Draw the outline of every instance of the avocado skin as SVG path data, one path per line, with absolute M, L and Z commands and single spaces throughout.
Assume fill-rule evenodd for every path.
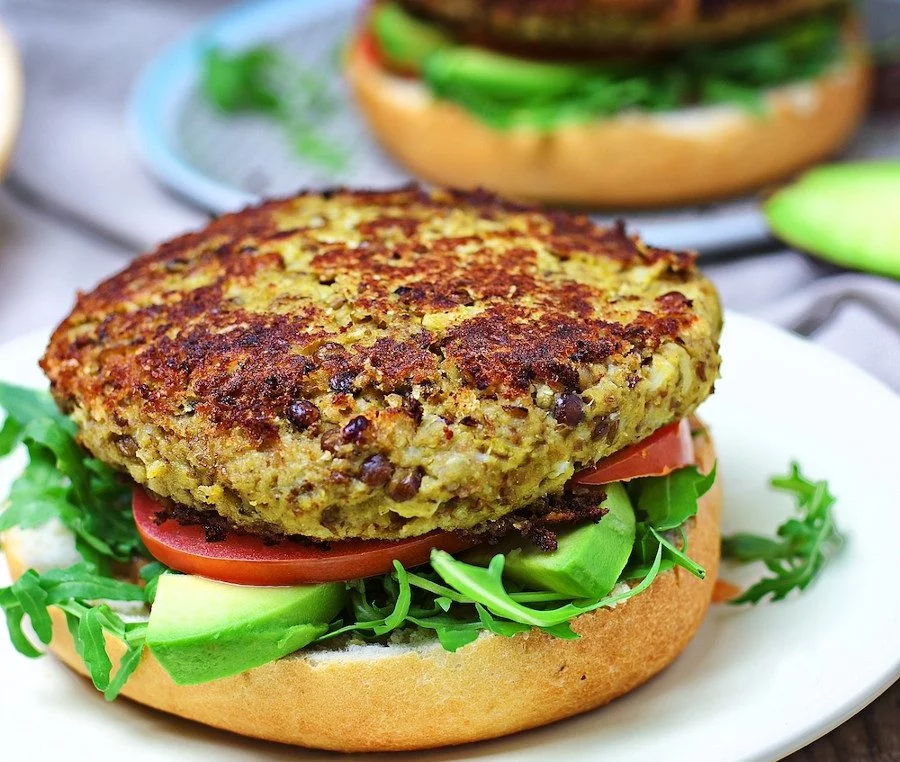
M 775 235 L 794 247 L 841 266 L 900 278 L 900 161 L 875 161 L 824 166 L 811 170 L 798 181 L 776 192 L 764 205 L 765 216 Z
M 607 496 L 602 504 L 608 511 L 599 522 L 587 524 L 557 533 L 558 547 L 556 551 L 547 552 L 530 543 L 517 547 L 510 547 L 503 543 L 487 550 L 476 549 L 467 556 L 466 560 L 477 565 L 487 565 L 491 557 L 500 552 L 505 554 L 504 576 L 531 589 L 552 591 L 578 598 L 598 598 L 604 596 L 614 587 L 629 559 L 635 540 L 635 513 L 623 486 L 618 483 L 605 485 Z
M 198 684 L 234 675 L 283 657 L 305 646 L 327 631 L 329 624 L 346 603 L 347 595 L 344 584 L 335 583 L 289 587 L 254 587 L 229 584 L 191 575 L 165 574 L 160 579 L 147 630 L 147 646 L 177 685 Z
M 435 51 L 452 43 L 452 39 L 443 33 L 435 26 L 419 20 L 403 11 L 396 3 L 380 3 L 373 9 L 371 23 L 382 53 L 392 65 L 415 72 L 420 70 L 426 58 Z

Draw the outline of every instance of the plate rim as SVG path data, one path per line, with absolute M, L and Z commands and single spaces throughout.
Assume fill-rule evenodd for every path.
M 179 196 L 216 214 L 231 212 L 261 202 L 262 196 L 242 191 L 214 179 L 197 169 L 180 155 L 172 135 L 178 108 L 195 86 L 202 47 L 213 41 L 225 47 L 243 46 L 251 41 L 264 40 L 275 22 L 284 23 L 285 18 L 300 20 L 334 8 L 357 6 L 360 0 L 243 0 L 202 21 L 166 47 L 142 69 L 128 99 L 126 110 L 127 130 L 145 168 Z
M 875 700 L 900 679 L 900 651 L 889 662 L 886 658 L 873 673 L 877 673 L 853 693 L 838 698 L 838 706 L 831 712 L 821 716 L 804 728 L 792 732 L 775 733 L 771 741 L 754 750 L 746 759 L 759 760 L 780 758 L 804 747 L 838 727 Z M 891 417 L 900 420 L 900 396 L 886 384 L 851 361 L 829 349 L 754 316 L 727 310 L 725 316 L 725 323 L 740 324 L 743 329 L 779 337 L 794 346 L 802 346 L 804 351 L 820 356 L 825 361 L 841 368 L 841 372 L 850 378 L 850 383 L 866 385 L 889 405 L 888 412 Z M 0 358 L 6 358 L 11 352 L 35 354 L 34 349 L 45 345 L 52 329 L 39 328 L 0 343 Z M 21 375 L 0 359 L 0 380 Z M 900 602 L 896 605 L 900 612 Z

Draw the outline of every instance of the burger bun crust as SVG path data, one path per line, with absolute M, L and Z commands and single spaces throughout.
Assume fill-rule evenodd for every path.
M 578 617 L 572 624 L 580 639 L 562 640 L 534 631 L 509 638 L 486 634 L 452 654 L 439 647 L 364 646 L 342 651 L 302 652 L 233 677 L 199 685 L 177 686 L 148 651 L 124 689 L 124 696 L 153 708 L 239 734 L 282 743 L 347 752 L 413 750 L 484 740 L 543 725 L 599 707 L 650 679 L 677 658 L 698 629 L 709 606 L 719 564 L 721 487 L 718 481 L 700 501 L 700 509 L 688 533 L 691 557 L 707 569 L 706 579 L 700 581 L 680 567 L 660 575 L 647 590 L 613 609 L 602 609 Z M 52 652 L 72 669 L 86 674 L 60 611 L 53 609 Z M 5 535 L 6 559 L 15 578 L 25 571 L 26 563 L 16 530 Z M 706 433 L 696 439 L 698 464 L 704 472 L 712 468 L 715 458 L 711 441 Z M 121 657 L 125 646 L 108 636 L 106 646 L 115 665 Z
M 735 105 L 702 106 L 661 113 L 634 112 L 588 122 L 565 123 L 548 132 L 522 126 L 503 131 L 484 123 L 459 104 L 435 98 L 421 81 L 399 77 L 383 68 L 358 43 L 351 46 L 345 70 L 357 102 L 376 138 L 398 162 L 428 182 L 460 188 L 483 187 L 510 197 L 574 206 L 631 208 L 654 207 L 709 201 L 750 191 L 787 176 L 834 153 L 845 143 L 864 116 L 870 86 L 868 64 L 854 23 L 847 26 L 848 56 L 814 80 L 772 89 L 765 96 L 766 113 L 759 114 Z

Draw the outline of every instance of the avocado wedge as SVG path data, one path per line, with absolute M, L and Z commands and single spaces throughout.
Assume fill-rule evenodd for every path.
M 454 90 L 473 91 L 501 101 L 520 101 L 526 99 L 537 99 L 548 100 L 570 92 L 596 69 L 590 67 L 569 64 L 535 61 L 510 56 L 481 48 L 465 46 L 456 46 L 435 51 L 425 62 L 424 77 L 438 93 Z
M 900 278 L 900 161 L 877 161 L 873 162 L 838 164 L 819 167 L 808 172 L 798 181 L 776 192 L 764 205 L 765 216 L 775 235 L 797 248 L 844 267 Z
M 372 26 L 384 56 L 395 66 L 415 72 L 420 71 L 425 59 L 434 51 L 452 44 L 452 39 L 435 26 L 422 21 L 408 14 L 396 3 L 389 2 L 376 5 L 372 12 Z
M 255 587 L 230 584 L 192 575 L 165 574 L 160 579 L 147 630 L 147 646 L 177 685 L 197 684 L 233 675 L 276 660 L 302 648 L 326 632 L 329 623 L 345 604 L 347 596 L 344 584 L 334 583 L 288 587 Z
M 606 484 L 607 496 L 602 505 L 608 511 L 600 521 L 564 530 L 558 533 L 558 549 L 548 553 L 527 542 L 518 546 L 505 542 L 493 547 L 476 549 L 469 553 L 465 560 L 476 565 L 487 565 L 493 555 L 499 552 L 506 554 L 504 576 L 522 585 L 539 590 L 547 590 L 581 598 L 599 598 L 610 592 L 618 580 L 629 559 L 635 541 L 636 521 L 634 510 L 622 483 Z

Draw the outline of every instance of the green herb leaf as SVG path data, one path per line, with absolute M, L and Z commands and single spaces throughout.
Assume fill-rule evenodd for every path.
M 19 428 L 17 434 L 29 453 L 29 463 L 11 488 L 7 507 L 0 516 L 0 532 L 15 527 L 34 528 L 56 517 L 75 534 L 77 550 L 94 566 L 100 568 L 111 560 L 126 562 L 145 552 L 132 519 L 130 489 L 111 468 L 86 454 L 75 442 L 75 425 L 57 410 L 51 398 L 44 393 L 0 383 L 0 404 L 4 405 L 8 416 Z
M 23 427 L 12 417 L 7 416 L 0 431 L 0 457 L 3 457 L 12 452 L 20 440 Z
M 74 423 L 60 412 L 53 399 L 47 392 L 0 382 L 0 406 L 6 411 L 8 418 L 16 422 L 21 429 L 34 420 L 40 420 L 46 418 L 53 420 L 74 435 L 76 428 Z M 0 452 L 4 456 L 7 452 Z
M 216 47 L 208 48 L 203 55 L 201 76 L 202 90 L 208 102 L 224 115 L 257 114 L 268 117 L 279 123 L 297 155 L 333 173 L 345 168 L 348 161 L 347 152 L 335 145 L 316 128 L 315 121 L 318 116 L 334 110 L 335 104 L 322 77 L 315 72 L 302 69 L 276 49 L 268 46 L 258 46 L 250 49 L 232 52 Z
M 277 113 L 281 108 L 281 101 L 272 84 L 273 72 L 278 60 L 276 53 L 271 49 L 263 46 L 230 54 L 217 47 L 206 49 L 203 58 L 203 72 L 201 80 L 205 94 L 211 103 L 223 113 L 237 113 L 245 111 L 257 111 L 267 113 Z
M 12 592 L 23 611 L 29 618 L 33 629 L 39 640 L 44 644 L 49 644 L 52 638 L 52 622 L 47 608 L 48 604 L 48 597 L 46 591 L 41 587 L 38 574 L 32 570 L 28 570 L 14 582 L 11 588 Z
M 510 637 L 532 629 L 529 625 L 520 623 L 513 621 L 499 620 L 494 618 L 479 602 L 475 604 L 479 619 L 484 628 L 490 632 L 505 637 Z
M 105 690 L 104 695 L 105 700 L 112 701 L 118 696 L 130 677 L 135 671 L 139 665 L 142 657 L 144 645 L 143 639 L 140 639 L 135 642 L 130 644 L 126 652 L 122 657 L 115 675 Z
M 171 571 L 163 564 L 157 561 L 153 561 L 142 567 L 139 573 L 140 578 L 145 582 L 144 594 L 147 601 L 150 605 L 154 602 L 159 579 L 163 573 Z
M 49 570 L 43 574 L 28 569 L 12 586 L 0 589 L 0 606 L 6 615 L 7 625 L 13 645 L 23 655 L 33 658 L 43 655 L 28 638 L 22 628 L 23 618 L 27 615 L 36 634 L 41 642 L 48 645 L 52 637 L 52 622 L 48 608 L 55 605 L 63 612 L 78 653 L 82 659 L 96 687 L 110 700 L 116 697 L 139 663 L 146 630 L 146 623 L 127 623 L 106 604 L 98 603 L 98 599 L 147 602 L 143 588 L 100 574 L 87 564 L 80 564 L 66 569 Z M 128 647 L 114 678 L 110 680 L 111 662 L 107 653 L 104 633 L 108 633 L 126 643 Z
M 41 526 L 52 519 L 61 517 L 67 504 L 68 480 L 58 470 L 51 454 L 40 449 L 34 449 L 31 454 L 31 458 L 20 476 L 13 482 L 8 498 L 8 505 L 0 515 L 0 532 L 16 527 L 27 529 Z
M 686 539 L 686 535 L 682 534 L 682 547 L 678 548 L 674 545 L 662 534 L 654 528 L 650 527 L 650 532 L 664 550 L 668 558 L 672 560 L 674 564 L 683 567 L 692 574 L 700 579 L 704 579 L 706 574 L 705 569 L 691 559 L 687 556 Z
M 439 641 L 444 649 L 450 652 L 454 652 L 460 648 L 473 642 L 479 637 L 479 630 L 470 626 L 463 626 L 446 625 L 434 628 Z M 425 622 L 416 622 L 421 626 L 425 626 Z
M 373 629 L 376 635 L 382 635 L 400 627 L 408 615 L 411 601 L 411 590 L 406 570 L 398 561 L 393 561 L 399 587 L 394 609 L 389 616 L 385 618 L 381 624 L 376 625 Z
M 647 515 L 650 525 L 658 531 L 667 531 L 679 527 L 696 514 L 698 509 L 698 500 L 711 488 L 716 476 L 716 467 L 707 475 L 702 475 L 696 467 L 691 466 L 674 471 L 666 476 L 637 479 L 632 489 L 637 495 L 636 506 Z
M 0 588 L 0 607 L 4 612 L 11 643 L 18 652 L 29 658 L 36 658 L 42 656 L 43 652 L 36 648 L 26 635 L 23 629 L 23 621 L 26 613 L 11 588 Z
M 801 474 L 798 464 L 794 462 L 786 476 L 772 478 L 772 486 L 792 494 L 796 499 L 800 518 L 791 518 L 777 528 L 777 539 L 742 533 L 723 538 L 722 551 L 723 557 L 742 563 L 763 562 L 772 575 L 763 578 L 729 603 L 737 605 L 747 603 L 755 604 L 768 597 L 775 601 L 783 599 L 793 590 L 804 590 L 839 549 L 843 540 L 835 525 L 831 510 L 836 501 L 825 481 L 811 481 Z
M 102 692 L 106 691 L 110 683 L 110 674 L 112 665 L 106 650 L 106 646 L 102 628 L 100 607 L 90 607 L 83 612 L 78 621 L 77 628 L 70 623 L 70 630 L 76 630 L 73 634 L 77 652 L 82 659 L 96 688 Z
M 649 573 L 639 584 L 625 592 L 595 600 L 575 602 L 551 609 L 537 609 L 525 606 L 512 599 L 505 589 L 502 579 L 504 556 L 499 554 L 492 559 L 487 569 L 471 565 L 458 560 L 443 551 L 432 550 L 431 565 L 445 582 L 483 606 L 495 615 L 517 622 L 538 627 L 553 627 L 567 622 L 584 613 L 621 602 L 641 592 L 649 586 L 658 573 L 662 555 L 661 544 Z

